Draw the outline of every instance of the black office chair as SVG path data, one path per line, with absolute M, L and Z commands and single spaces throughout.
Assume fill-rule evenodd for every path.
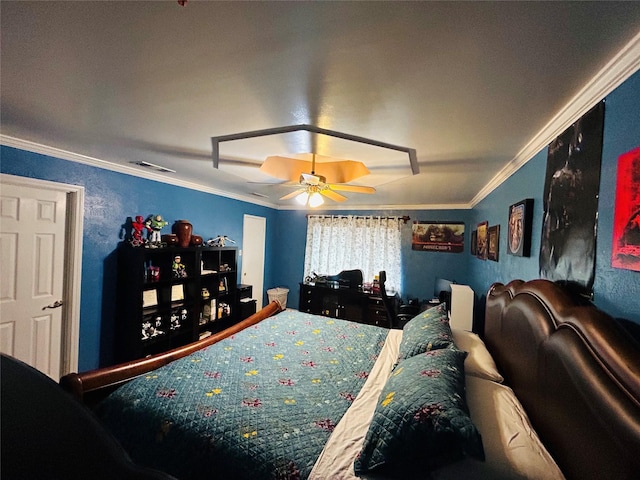
M 386 271 L 380 271 L 378 276 L 379 282 L 380 294 L 384 304 L 390 328 L 395 328 L 397 325 L 397 305 L 398 303 L 396 295 L 390 297 L 387 293 L 386 288 Z

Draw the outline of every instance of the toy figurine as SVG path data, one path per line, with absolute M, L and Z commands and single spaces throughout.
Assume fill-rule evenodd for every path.
M 133 233 L 132 234 L 131 245 L 136 246 L 143 245 L 146 241 L 143 235 L 143 231 L 147 227 L 144 221 L 144 217 L 139 215 L 135 217 L 135 221 L 132 224 Z
M 151 215 L 146 219 L 145 224 L 150 233 L 149 242 L 155 246 L 159 246 L 161 243 L 161 237 L 160 233 L 161 229 L 168 225 L 168 222 L 164 220 L 161 215 Z
M 158 282 L 160 279 L 160 268 L 156 266 L 151 265 L 150 261 L 147 270 L 148 274 L 147 275 L 147 281 L 154 282 Z
M 173 276 L 175 278 L 186 278 L 187 274 L 185 265 L 181 263 L 181 257 L 180 255 L 176 255 L 173 262 L 172 266 Z
M 230 242 L 235 244 L 236 242 L 230 238 L 226 236 L 217 236 L 219 237 L 212 238 L 210 239 L 206 242 L 208 246 L 220 247 L 224 247 L 226 241 Z
M 155 327 L 153 330 L 152 336 L 162 335 L 165 333 L 160 329 L 162 326 L 162 319 L 159 315 L 155 320 Z
M 176 330 L 180 328 L 181 326 L 181 321 L 186 321 L 187 317 L 187 311 L 186 309 L 182 309 L 179 316 L 177 312 L 172 313 L 171 318 L 171 327 L 170 325 L 171 330 Z
M 151 337 L 152 335 L 152 326 L 150 321 L 146 320 L 146 321 L 142 323 L 142 340 L 147 339 Z

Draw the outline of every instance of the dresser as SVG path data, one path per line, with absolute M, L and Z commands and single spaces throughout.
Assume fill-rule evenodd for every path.
M 329 283 L 322 284 L 300 283 L 299 310 L 304 312 L 384 327 L 390 328 L 384 304 L 381 296 L 355 288 L 347 288 Z

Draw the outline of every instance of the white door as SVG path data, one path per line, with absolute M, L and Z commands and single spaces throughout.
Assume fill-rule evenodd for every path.
M 241 279 L 241 283 L 252 285 L 253 297 L 256 301 L 258 310 L 263 307 L 264 275 L 265 242 L 266 226 L 266 218 L 244 214 L 243 229 L 242 264 Z
M 2 272 L 0 280 L 0 351 L 13 356 L 33 366 L 57 381 L 60 377 L 62 361 L 63 313 L 63 293 L 65 241 L 66 192 L 3 184 L 0 197 L 0 264 Z

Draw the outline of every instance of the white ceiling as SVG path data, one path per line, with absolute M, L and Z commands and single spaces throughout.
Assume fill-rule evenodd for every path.
M 376 208 L 465 208 L 473 205 L 607 93 L 640 67 L 640 2 L 210 2 L 191 0 L 182 8 L 176 1 L 106 2 L 34 2 L 2 0 L 1 117 L 2 143 L 31 149 L 128 172 L 280 208 L 296 208 L 294 203 L 277 201 L 292 188 L 260 183 L 279 181 L 266 176 L 257 169 L 267 156 L 312 153 L 362 161 L 372 173 L 352 183 L 377 186 L 376 195 L 349 193 L 347 203 L 326 205 L 352 209 Z M 220 169 L 213 168 L 211 137 L 304 124 L 416 150 L 420 173 L 412 176 L 407 153 L 303 131 L 220 142 Z M 167 167 L 177 173 L 158 173 L 133 164 L 143 161 Z

